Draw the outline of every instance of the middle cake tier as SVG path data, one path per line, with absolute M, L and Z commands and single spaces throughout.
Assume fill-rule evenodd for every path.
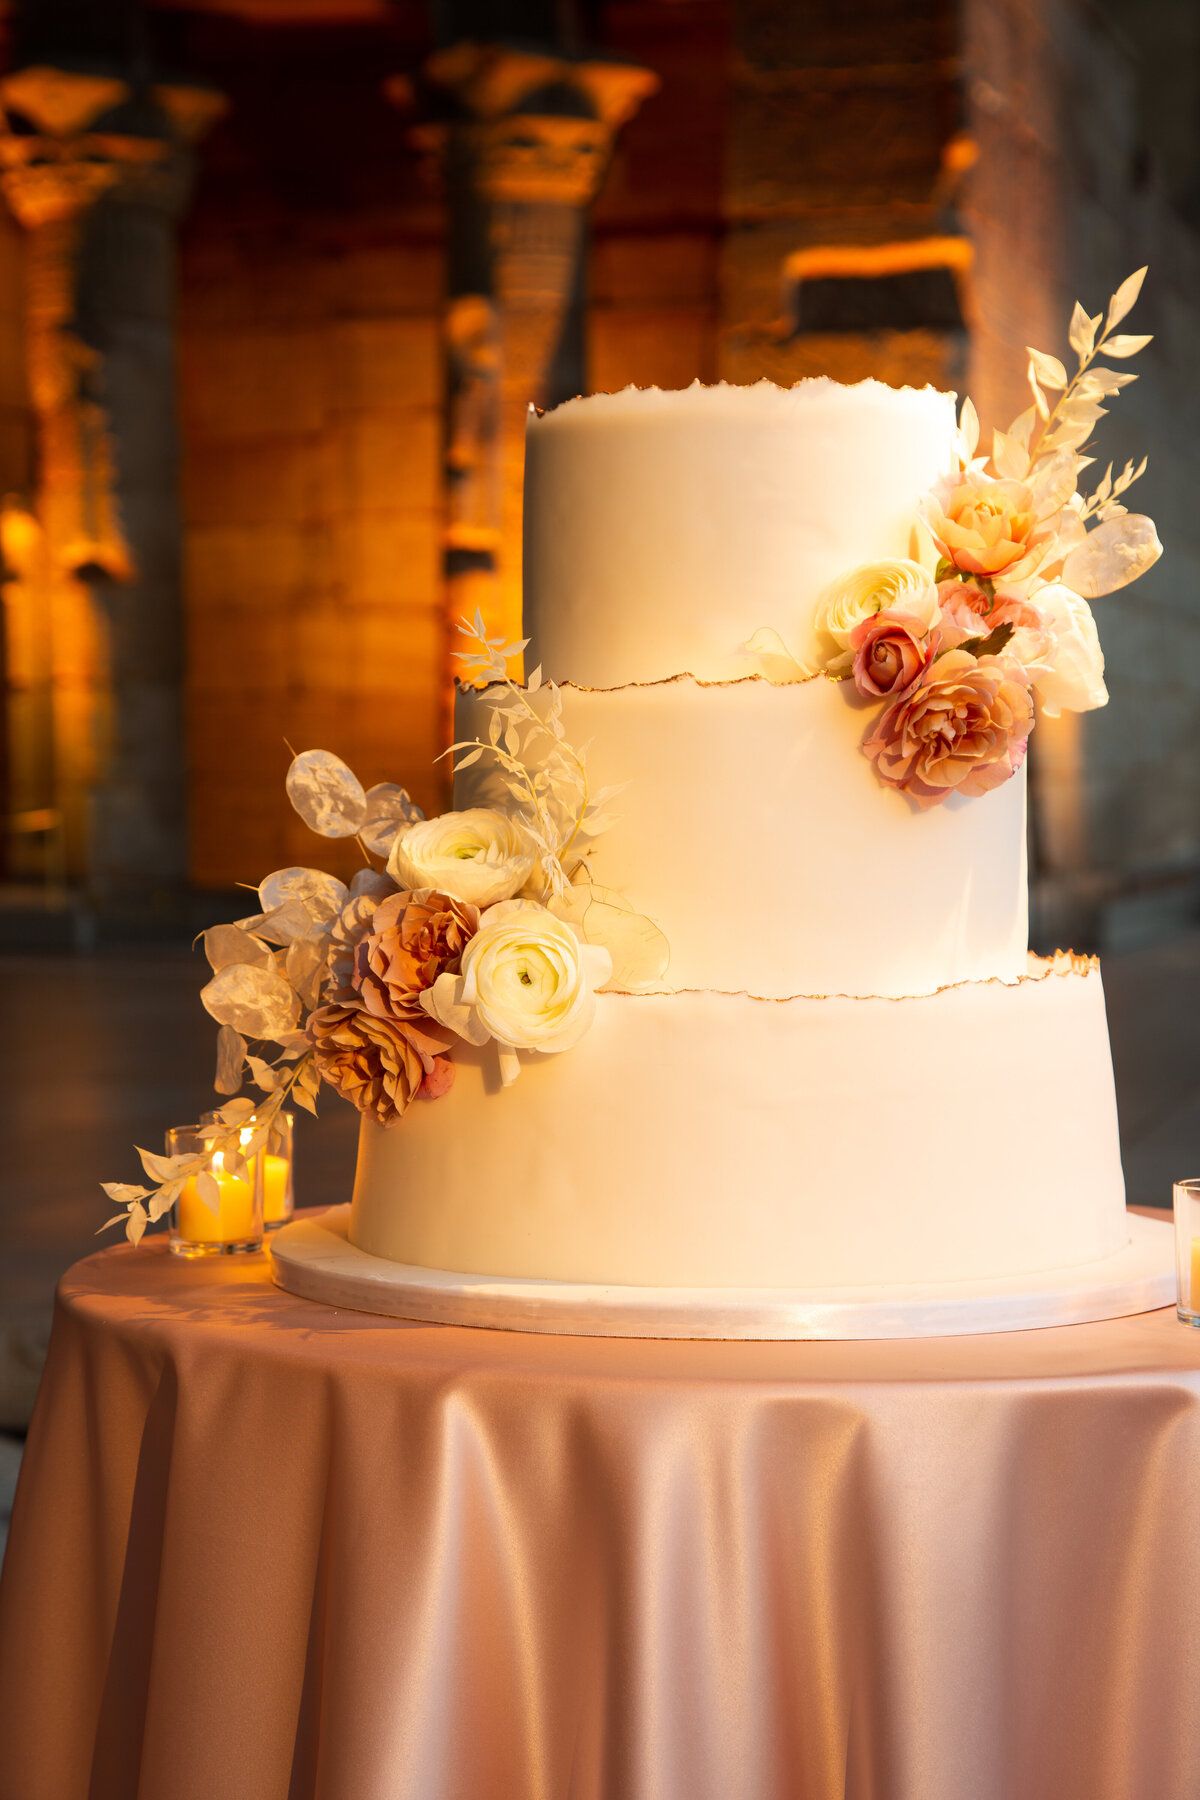
M 588 764 L 598 785 L 627 784 L 612 803 L 615 825 L 595 841 L 589 857 L 594 882 L 618 892 L 662 929 L 672 952 L 663 988 L 720 990 L 776 998 L 798 995 L 919 996 L 963 981 L 1016 980 L 1025 970 L 1028 935 L 1024 772 L 981 798 L 952 798 L 926 812 L 881 782 L 859 745 L 869 718 L 848 685 L 821 678 L 781 687 L 756 678 L 711 685 L 685 677 L 603 691 L 562 687 L 563 720 L 569 742 L 589 745 Z M 495 801 L 495 776 L 486 757 L 455 782 L 458 809 Z M 489 704 L 475 691 L 458 697 L 456 737 L 487 740 Z

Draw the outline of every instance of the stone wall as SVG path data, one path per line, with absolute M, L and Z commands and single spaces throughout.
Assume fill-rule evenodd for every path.
M 953 215 L 960 135 L 955 12 L 945 0 L 916 0 L 905 8 L 875 0 L 844 9 L 804 0 L 783 7 L 772 0 L 741 0 L 736 15 L 721 281 L 720 373 L 740 383 L 766 376 L 784 384 L 818 373 L 849 382 L 872 376 L 895 383 L 958 385 L 965 334 L 882 312 L 875 329 L 854 329 L 838 308 L 857 299 L 864 257 L 888 254 L 888 273 L 904 273 L 939 243 L 959 271 L 970 252 Z M 831 293 L 816 328 L 807 327 L 797 302 L 800 280 L 840 281 L 848 276 L 855 288 Z
M 3 741 L 0 745 L 0 807 L 12 815 L 48 806 L 52 798 L 46 767 L 48 757 L 46 692 L 50 677 L 44 631 L 27 591 L 14 579 L 18 570 L 7 565 L 3 572 L 3 631 L 0 635 L 0 686 L 4 694 Z M 25 269 L 20 227 L 0 208 L 0 494 L 27 504 L 32 482 L 32 429 L 25 359 Z M 12 879 L 41 874 L 42 844 L 30 837 L 6 834 L 3 844 L 3 874 Z M 36 549 L 35 527 L 25 514 L 24 547 L 29 555 Z M 15 548 L 10 538 L 7 561 L 11 562 Z
M 612 391 L 629 384 L 675 388 L 717 379 L 724 166 L 727 144 L 731 10 L 727 0 L 682 0 L 668 7 L 644 2 L 605 7 L 606 43 L 656 71 L 662 84 L 618 137 L 612 168 L 593 212 L 587 324 L 588 386 L 591 391 Z
M 402 780 L 426 808 L 441 803 L 441 785 L 432 761 L 441 744 L 445 657 L 439 597 L 442 218 L 439 192 L 408 142 L 406 122 L 381 92 L 386 73 L 413 60 L 413 45 L 329 40 L 328 33 L 269 34 L 274 81 L 268 89 L 259 79 L 268 50 L 250 34 L 231 31 L 207 46 L 206 70 L 231 94 L 231 112 L 206 151 L 204 178 L 184 234 L 181 327 L 193 876 L 199 884 L 227 886 L 312 857 L 317 843 L 287 805 L 282 786 L 289 750 L 322 746 L 344 757 L 365 782 Z M 321 842 L 322 863 L 356 865 L 358 852 Z
M 364 781 L 403 780 L 427 808 L 444 797 L 434 759 L 444 744 L 447 649 L 441 611 L 442 318 L 446 221 L 438 166 L 413 150 L 408 120 L 382 97 L 388 56 L 345 39 L 339 58 L 331 33 L 269 33 L 274 79 L 269 93 L 256 81 L 267 38 L 230 27 L 191 42 L 188 60 L 231 95 L 231 111 L 205 148 L 203 180 L 183 235 L 181 328 L 193 879 L 221 887 L 312 856 L 315 842 L 285 804 L 286 745 L 329 748 L 344 757 Z M 728 6 L 711 0 L 687 0 L 670 8 L 647 3 L 606 8 L 606 45 L 660 71 L 663 89 L 623 131 L 595 219 L 587 341 L 588 386 L 679 385 L 714 374 Z M 396 39 L 390 69 L 413 69 L 423 50 Z M 337 865 L 338 847 L 321 844 L 322 861 Z
M 1079 2 L 1047 8 L 1034 0 L 972 0 L 965 13 L 964 53 L 971 125 L 980 153 L 965 190 L 962 210 L 976 247 L 971 387 L 985 421 L 1004 424 L 1027 403 L 1024 345 L 1032 343 L 1070 361 L 1065 325 L 1075 298 L 1098 312 L 1123 276 L 1145 263 L 1151 271 L 1129 328 L 1155 334 L 1155 342 L 1129 366 L 1140 379 L 1118 397 L 1097 431 L 1097 479 L 1107 463 L 1150 456 L 1150 470 L 1129 501 L 1155 518 L 1166 550 L 1160 565 L 1133 588 L 1096 604 L 1112 701 L 1101 712 L 1038 722 L 1031 745 L 1035 937 L 1115 948 L 1147 939 L 1195 915 L 1200 899 L 1200 772 L 1194 752 L 1200 695 L 1200 525 L 1192 499 L 1200 458 L 1194 423 L 1200 411 L 1200 243 L 1168 181 L 1185 186 L 1186 156 L 1171 118 L 1166 123 L 1171 162 L 1151 152 L 1153 71 L 1187 48 L 1159 15 L 1185 16 L 1185 7 L 1151 6 L 1157 29 L 1145 45 L 1121 32 L 1100 9 Z M 1124 7 L 1135 30 L 1141 12 Z
M 1175 7 L 1176 33 L 1142 46 L 1109 26 L 1103 15 L 1080 6 L 1057 15 L 1065 154 L 1064 196 L 1071 289 L 1097 308 L 1123 274 L 1146 263 L 1150 271 L 1130 328 L 1154 334 L 1154 342 L 1129 367 L 1140 375 L 1102 423 L 1100 466 L 1150 456 L 1148 473 L 1130 495 L 1131 506 L 1154 517 L 1165 548 L 1161 562 L 1136 587 L 1097 603 L 1097 617 L 1106 653 L 1110 706 L 1081 720 L 1083 907 L 1097 904 L 1099 940 L 1113 946 L 1142 940 L 1200 912 L 1200 520 L 1195 501 L 1200 470 L 1200 236 L 1172 202 L 1164 161 L 1153 152 L 1154 111 L 1165 91 L 1146 77 L 1197 50 L 1194 11 Z M 1140 15 L 1134 10 L 1128 24 L 1137 32 Z

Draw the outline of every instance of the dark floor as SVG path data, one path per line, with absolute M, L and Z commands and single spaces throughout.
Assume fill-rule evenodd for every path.
M 98 1240 L 93 1233 L 113 1211 L 98 1185 L 102 1180 L 142 1180 L 134 1144 L 161 1150 L 166 1126 L 189 1122 L 214 1103 L 212 1088 L 215 1027 L 196 999 L 209 971 L 200 952 L 158 950 L 82 955 L 0 956 L 0 1119 L 4 1152 L 0 1175 L 0 1430 L 27 1419 L 49 1322 L 49 1305 L 57 1277 L 71 1262 L 118 1238 L 119 1226 Z M 358 1116 L 335 1096 L 326 1096 L 318 1119 L 297 1115 L 296 1182 L 298 1204 L 326 1202 L 350 1196 Z
M 60 1271 L 98 1246 L 94 1233 L 109 1211 L 99 1181 L 140 1178 L 133 1144 L 160 1147 L 165 1126 L 190 1120 L 210 1102 L 215 1029 L 195 999 L 206 973 L 201 955 L 160 950 L 89 955 L 0 956 L 3 1030 L 0 1034 L 0 1099 L 4 1152 L 0 1176 L 0 1431 L 21 1429 L 31 1407 L 48 1329 L 52 1291 Z M 1130 1203 L 1169 1206 L 1172 1179 L 1200 1172 L 1200 931 L 1105 962 L 1105 975 Z M 297 1197 L 300 1204 L 333 1201 L 349 1195 L 358 1121 L 349 1107 L 327 1095 L 319 1119 L 297 1118 Z M 0 1438 L 0 1531 L 16 1452 Z

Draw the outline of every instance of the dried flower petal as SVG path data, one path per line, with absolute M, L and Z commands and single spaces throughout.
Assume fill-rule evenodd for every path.
M 304 901 L 293 897 L 259 918 L 256 933 L 274 945 L 287 946 L 322 932 L 322 926 L 312 915 Z
M 366 813 L 358 834 L 367 850 L 386 859 L 389 855 L 397 834 L 404 825 L 423 820 L 425 816 L 421 808 L 413 802 L 406 789 L 393 783 L 379 783 L 366 792 Z
M 352 879 L 349 891 L 350 899 L 370 898 L 376 901 L 381 901 L 397 891 L 397 885 L 386 872 L 367 868 L 357 872 Z
M 593 889 L 593 897 L 583 916 L 583 935 L 589 944 L 601 946 L 608 951 L 612 961 L 612 974 L 604 987 L 633 992 L 657 986 L 665 977 L 670 959 L 669 943 L 664 933 L 647 917 L 614 903 L 615 897 Z
M 1128 514 L 1109 519 L 1089 532 L 1083 544 L 1069 555 L 1063 567 L 1062 582 L 1085 600 L 1115 592 L 1137 579 L 1156 562 L 1163 552 L 1152 520 L 1143 515 Z
M 246 1044 L 244 1039 L 231 1025 L 221 1024 L 218 1035 L 216 1072 L 214 1082 L 215 1092 L 227 1095 L 235 1095 L 241 1087 L 242 1073 L 246 1055 Z
M 255 966 L 266 966 L 270 960 L 270 954 L 241 924 L 221 924 L 208 929 L 203 934 L 205 954 L 214 973 L 233 963 L 243 963 Z
M 313 750 L 298 755 L 291 764 L 286 779 L 286 790 L 293 807 L 314 832 L 327 837 L 338 838 L 356 835 L 366 815 L 366 796 L 361 784 L 343 761 L 327 751 Z
M 247 1038 L 272 1039 L 295 1028 L 300 1014 L 299 999 L 289 984 L 276 970 L 240 964 L 229 966 L 217 973 L 201 992 L 201 1000 L 208 1012 L 221 1024 L 228 1024 Z
M 303 867 L 292 867 L 272 872 L 259 886 L 258 893 L 264 912 L 269 913 L 293 899 L 300 901 L 314 920 L 325 924 L 335 918 L 347 898 L 348 891 L 344 883 L 325 871 Z
M 287 950 L 285 966 L 287 979 L 305 1006 L 310 1009 L 318 1005 L 320 985 L 325 973 L 329 939 L 306 938 L 293 943 Z

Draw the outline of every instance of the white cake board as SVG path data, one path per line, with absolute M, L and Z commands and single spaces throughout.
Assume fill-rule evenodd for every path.
M 1129 1242 L 1124 1251 L 1102 1261 L 1032 1276 L 903 1288 L 845 1288 L 820 1290 L 652 1288 L 486 1277 L 393 1263 L 359 1250 L 347 1241 L 350 1206 L 344 1204 L 315 1219 L 297 1219 L 272 1235 L 274 1282 L 295 1295 L 336 1307 L 416 1321 L 568 1335 L 679 1339 L 881 1339 L 965 1335 L 1049 1327 L 1121 1317 L 1174 1304 L 1176 1289 L 1173 1224 L 1128 1214 Z

